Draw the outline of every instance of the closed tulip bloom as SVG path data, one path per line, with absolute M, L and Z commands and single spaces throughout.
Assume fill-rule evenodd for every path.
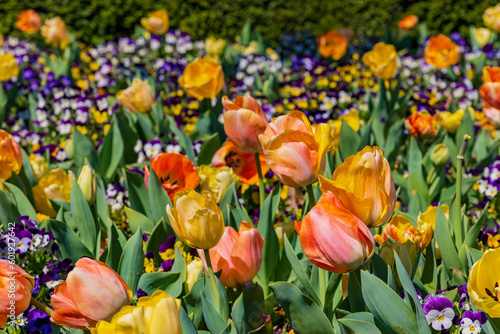
M 22 167 L 22 162 L 23 160 L 21 148 L 12 135 L 5 131 L 0 129 L 0 180 L 6 180 L 10 178 L 13 173 L 18 174 Z
M 493 30 L 497 32 L 500 32 L 500 4 L 495 5 L 497 6 L 490 7 L 486 9 L 483 15 L 483 20 L 486 27 Z
M 375 45 L 371 51 L 365 53 L 362 58 L 363 63 L 365 63 L 375 75 L 383 79 L 388 79 L 393 78 L 396 74 L 398 70 L 398 55 L 394 45 L 393 45 L 380 42 Z
M 33 34 L 39 31 L 41 24 L 41 20 L 39 16 L 35 11 L 31 9 L 26 9 L 28 10 L 23 10 L 19 13 L 18 18 L 15 24 L 16 28 L 17 28 L 21 31 L 29 34 Z
M 204 191 L 200 194 L 195 191 L 187 188 L 183 193 L 177 193 L 173 199 L 174 209 L 167 204 L 167 213 L 173 229 L 177 236 L 186 244 L 193 248 L 202 249 L 209 249 L 217 245 L 224 232 L 224 222 L 221 210 L 212 194 L 208 191 Z
M 398 27 L 402 30 L 403 30 L 407 31 L 412 29 L 417 25 L 419 20 L 417 16 L 415 15 L 409 15 L 405 17 L 398 23 Z
M 373 255 L 375 247 L 373 237 L 369 229 L 361 220 L 348 210 L 336 196 L 330 192 L 326 192 L 320 198 L 316 206 L 313 207 L 304 218 L 302 222 L 298 221 L 295 222 L 295 229 L 299 235 L 300 240 L 303 250 L 311 262 L 321 268 L 332 272 L 342 274 L 351 271 L 360 267 Z
M 224 81 L 224 74 L 221 66 L 217 61 L 205 58 L 188 63 L 182 75 L 179 79 L 179 83 L 185 92 L 189 95 L 199 100 L 206 98 L 211 99 L 215 98 L 222 89 Z
M 328 32 L 322 35 L 318 36 L 317 42 L 318 50 L 323 57 L 327 58 L 331 58 L 335 60 L 339 60 L 346 53 L 347 49 L 348 40 L 343 35 L 338 32 L 333 30 L 329 30 Z
M 437 118 L 431 116 L 427 111 L 424 110 L 419 112 L 414 113 L 407 117 L 404 122 L 405 127 L 411 134 L 413 136 L 417 138 L 432 138 L 438 133 L 439 127 L 438 123 Z
M 430 64 L 439 69 L 443 69 L 456 64 L 460 59 L 460 49 L 458 45 L 454 44 L 452 40 L 444 35 L 440 34 L 436 36 L 430 37 L 427 45 L 424 51 L 425 61 Z
M 245 153 L 237 149 L 233 143 L 229 141 L 224 143 L 222 147 L 216 152 L 211 162 L 214 167 L 221 168 L 225 166 L 230 167 L 239 178 L 242 183 L 252 185 L 258 183 L 258 174 L 254 154 Z M 269 171 L 269 167 L 266 163 L 264 153 L 260 151 L 259 155 L 263 176 Z
M 59 17 L 54 17 L 54 18 L 46 20 L 44 24 L 41 28 L 41 35 L 45 38 L 46 42 L 56 47 L 60 47 L 61 49 L 65 49 L 69 45 L 70 41 L 70 36 L 68 32 L 65 24 L 63 20 Z
M 129 111 L 134 112 L 145 113 L 149 112 L 152 108 L 155 101 L 154 96 L 148 82 L 145 79 L 144 81 L 138 78 L 134 78 L 130 87 L 117 93 L 116 97 L 120 105 L 124 107 Z
M 45 159 L 42 155 L 35 154 L 31 154 L 28 158 L 28 160 L 30 164 L 33 171 L 33 173 L 36 179 L 39 180 L 44 176 L 48 174 L 49 170 L 49 168 L 48 164 Z
M 149 14 L 147 18 L 142 18 L 140 22 L 143 27 L 150 32 L 157 35 L 161 35 L 165 34 L 168 30 L 169 26 L 169 19 L 167 11 L 165 9 L 161 9 L 153 12 Z
M 468 292 L 474 306 L 478 309 L 483 311 L 492 318 L 500 318 L 500 248 L 495 248 L 486 251 L 480 260 L 479 260 L 473 265 L 469 275 L 468 286 Z
M 14 55 L 6 53 L 7 54 L 0 54 L 0 82 L 11 80 L 13 78 L 17 77 L 19 73 L 19 68 L 17 60 L 14 56 Z
M 482 27 L 478 27 L 480 28 L 473 28 L 473 32 L 474 38 L 478 44 L 481 48 L 483 47 L 490 42 L 493 38 L 493 33 L 490 29 Z
M 314 131 L 306 115 L 299 111 L 295 110 L 291 114 L 278 117 L 268 124 L 264 134 L 259 135 L 266 159 L 268 165 L 282 183 L 288 186 L 295 187 L 303 187 L 311 184 L 317 181 L 319 175 L 323 175 L 326 164 L 326 154 L 333 146 L 333 141 L 331 137 L 331 126 L 325 123 L 318 124 Z
M 449 149 L 446 145 L 442 144 L 438 144 L 432 148 L 430 159 L 433 164 L 438 167 L 442 167 L 446 165 L 450 160 L 450 153 Z
M 259 271 L 262 259 L 262 249 L 264 240 L 260 233 L 247 222 L 242 221 L 238 232 L 233 228 L 229 226 L 225 227 L 225 231 L 219 242 L 215 247 L 211 248 L 209 252 L 213 267 L 214 272 L 221 270 L 220 281 L 227 287 L 236 287 L 244 284 L 252 280 Z
M 389 220 L 394 211 L 396 203 L 396 196 L 394 183 L 390 166 L 388 162 L 383 156 L 382 151 L 377 147 L 372 147 L 368 146 L 355 155 L 349 157 L 339 166 L 335 170 L 332 176 L 332 181 L 323 177 L 320 178 L 320 187 L 323 193 L 328 192 L 332 192 L 344 205 L 349 210 L 364 222 L 367 226 L 371 228 L 383 225 Z
M 107 334 L 111 333 L 116 334 L 182 334 L 182 328 L 179 315 L 181 307 L 181 300 L 172 297 L 164 291 L 158 290 L 153 293 L 150 297 L 140 297 L 136 306 L 125 306 L 109 321 L 100 321 L 95 328 L 91 330 L 91 334 Z
M 260 142 L 258 136 L 264 132 L 268 123 L 267 119 L 259 103 L 253 98 L 249 96 L 238 96 L 235 101 L 231 101 L 225 96 L 222 103 L 226 111 L 223 115 L 224 123 L 224 129 L 227 136 L 240 151 L 253 154 L 263 150 Z
M 35 283 L 34 279 L 16 264 L 11 264 L 9 260 L 0 259 L 0 327 L 4 327 L 8 319 L 15 320 L 15 317 L 22 313 L 29 307 L 33 289 L 35 287 Z
M 77 182 L 81 189 L 88 204 L 90 205 L 94 203 L 96 197 L 97 189 L 97 182 L 94 175 L 93 171 L 89 165 L 83 166 L 79 176 Z
M 59 325 L 79 329 L 86 329 L 95 326 L 99 321 L 103 320 L 110 321 L 115 314 L 124 306 L 130 304 L 132 297 L 132 291 L 125 281 L 115 272 L 103 262 L 86 258 L 82 258 L 76 262 L 75 267 L 68 275 L 66 280 L 55 288 L 54 293 L 51 297 L 51 303 L 55 310 L 51 315 L 52 322 Z
M 483 83 L 479 91 L 481 98 L 487 102 L 487 106 L 493 107 L 500 110 L 500 67 L 485 66 L 482 71 L 483 75 L 482 77 Z
M 186 268 L 187 276 L 186 274 L 185 289 L 187 295 L 191 289 L 198 279 L 199 275 L 200 272 L 203 267 L 203 263 L 201 259 L 199 257 L 195 257 L 189 264 L 187 264 Z
M 236 176 L 231 168 L 226 166 L 220 168 L 207 166 L 208 165 L 202 165 L 197 168 L 198 175 L 201 182 L 202 183 L 201 188 L 203 190 L 210 191 L 214 196 L 218 204 L 221 202 L 225 194 L 234 181 Z
M 50 199 L 54 199 L 63 200 L 70 203 L 71 186 L 74 176 L 70 171 L 70 175 L 60 168 L 51 171 L 41 179 L 35 187 L 33 187 L 33 193 L 35 200 L 35 207 L 37 211 L 53 218 L 56 217 L 56 213 L 52 206 Z
M 281 248 L 284 248 L 284 240 L 285 236 L 289 239 L 294 230 L 294 223 L 292 222 L 280 222 L 275 224 L 274 225 L 274 229 L 278 239 Z

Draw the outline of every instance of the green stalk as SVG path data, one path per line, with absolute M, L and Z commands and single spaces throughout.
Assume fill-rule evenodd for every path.
M 31 299 L 31 304 L 37 308 L 38 309 L 50 316 L 53 311 L 53 310 L 49 308 L 49 307 L 37 300 L 33 297 Z
M 320 287 L 319 296 L 320 300 L 324 308 L 326 297 L 326 281 L 325 277 L 327 273 L 325 270 L 318 267 L 319 283 L 319 289 Z
M 262 210 L 263 204 L 265 200 L 265 191 L 263 177 L 261 165 L 259 152 L 258 152 L 254 154 L 255 160 L 256 165 L 259 178 L 259 201 L 261 214 L 262 214 Z
M 462 177 L 463 171 L 462 171 L 464 156 L 466 150 L 468 145 L 469 140 L 471 140 L 471 138 L 468 134 L 464 135 L 464 139 L 457 157 L 457 162 L 456 185 L 456 191 L 455 202 L 456 200 L 455 211 L 456 224 L 455 229 L 457 244 L 461 244 L 463 240 L 463 233 L 461 219 L 461 197 Z
M 314 194 L 312 184 L 306 186 L 306 187 L 309 198 L 310 207 L 313 208 L 316 204 L 315 196 Z
M 204 252 L 207 265 L 208 272 L 210 279 L 213 291 L 216 298 L 217 306 L 219 309 L 219 295 L 217 285 L 210 258 L 209 251 L 208 249 L 205 249 Z

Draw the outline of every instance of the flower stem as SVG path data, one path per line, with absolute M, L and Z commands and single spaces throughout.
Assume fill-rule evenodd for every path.
M 319 289 L 320 287 L 319 296 L 321 302 L 322 302 L 324 308 L 326 296 L 326 281 L 325 277 L 327 274 L 327 272 L 325 270 L 318 267 L 319 283 Z
M 210 279 L 212 287 L 213 292 L 215 296 L 217 304 L 218 309 L 219 307 L 219 296 L 218 289 L 216 281 L 211 262 L 209 251 L 208 249 L 205 249 L 204 252 L 208 270 L 208 272 Z
M 47 306 L 41 302 L 37 300 L 33 297 L 31 299 L 31 304 L 43 312 L 50 316 L 53 311 L 52 309 L 51 309 Z
M 256 166 L 259 178 L 259 195 L 260 209 L 262 215 L 262 209 L 265 198 L 265 191 L 263 177 L 261 165 L 260 160 L 260 156 L 259 152 L 258 152 L 254 154 Z
M 457 163 L 456 186 L 456 195 L 455 199 L 456 203 L 455 208 L 455 218 L 457 219 L 456 226 L 456 238 L 459 243 L 462 243 L 463 237 L 462 225 L 461 220 L 461 196 L 462 174 L 462 168 L 464 157 L 465 152 L 467 148 L 469 140 L 472 140 L 468 134 L 464 135 L 464 139 L 457 157 Z
M 310 207 L 313 208 L 316 204 L 315 196 L 314 194 L 312 184 L 306 186 L 306 187 L 309 198 Z

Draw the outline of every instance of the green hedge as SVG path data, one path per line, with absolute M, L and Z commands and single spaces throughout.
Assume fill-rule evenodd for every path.
M 245 0 L 49 0 L 1 0 L 0 5 L 0 33 L 7 34 L 22 35 L 13 27 L 20 9 L 33 8 L 44 18 L 60 15 L 80 41 L 91 43 L 97 43 L 133 33 L 134 27 L 148 12 L 161 8 L 166 8 L 170 14 L 171 25 L 191 34 L 195 38 L 203 38 L 212 35 L 231 39 L 238 35 L 245 21 L 249 20 L 262 31 L 264 39 L 277 43 L 284 32 L 290 33 L 306 30 L 316 35 L 328 29 L 345 26 L 352 27 L 359 36 L 384 36 L 387 26 L 393 26 L 407 14 L 414 13 L 427 22 L 430 33 L 458 31 L 467 34 L 468 25 L 482 25 L 482 14 L 486 8 L 496 4 L 498 0 L 423 0 L 419 1 L 377 0 Z

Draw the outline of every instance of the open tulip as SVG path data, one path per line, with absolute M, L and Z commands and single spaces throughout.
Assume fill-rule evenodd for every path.
M 146 113 L 151 110 L 155 101 L 154 96 L 152 92 L 148 82 L 144 80 L 144 81 L 138 78 L 134 78 L 130 87 L 117 93 L 116 97 L 120 105 L 124 106 L 128 110 L 132 112 Z
M 110 321 L 113 316 L 124 306 L 130 304 L 132 297 L 132 291 L 125 281 L 115 272 L 103 262 L 86 258 L 82 258 L 76 262 L 74 269 L 68 275 L 66 280 L 55 288 L 54 293 L 51 297 L 51 302 L 55 310 L 51 315 L 52 322 L 59 325 L 79 329 L 86 329 L 95 326 L 99 321 L 103 320 Z
M 29 307 L 32 293 L 35 283 L 34 279 L 21 268 L 7 260 L 0 259 L 0 327 L 4 327 L 8 319 L 15 320 L 15 317 L 22 313 Z
M 165 9 L 161 9 L 153 12 L 149 14 L 147 18 L 142 18 L 140 22 L 142 26 L 150 32 L 157 35 L 161 35 L 165 34 L 168 30 L 169 26 L 169 19 L 167 11 Z
M 158 290 L 153 293 L 150 297 L 140 297 L 136 306 L 125 306 L 109 321 L 100 321 L 95 328 L 91 330 L 91 334 L 107 334 L 111 333 L 116 334 L 181 334 L 183 333 L 179 315 L 181 307 L 181 300 L 172 297 L 164 291 Z
M 237 149 L 233 143 L 229 141 L 224 143 L 222 147 L 216 152 L 211 162 L 214 167 L 220 168 L 225 166 L 230 167 L 243 183 L 253 185 L 258 182 L 258 174 L 254 154 L 245 153 Z M 259 152 L 260 161 L 262 168 L 262 172 L 264 175 L 269 171 L 269 167 L 266 162 L 263 152 Z
M 405 17 L 398 23 L 398 27 L 402 30 L 403 30 L 407 31 L 412 29 L 417 25 L 419 20 L 417 16 L 415 15 L 409 15 Z
M 0 129 L 0 180 L 6 180 L 10 178 L 13 173 L 18 174 L 21 170 L 23 158 L 21 149 L 19 145 L 13 137 L 9 133 L 5 131 Z
M 486 101 L 488 104 L 487 106 L 493 107 L 500 110 L 500 67 L 485 66 L 482 71 L 482 77 L 483 83 L 480 88 L 479 93 L 482 99 Z
M 0 82 L 11 80 L 13 78 L 18 76 L 20 70 L 19 69 L 18 63 L 16 58 L 11 54 L 5 53 L 7 54 L 0 54 Z
M 451 133 L 456 133 L 462 121 L 464 114 L 464 109 L 460 109 L 455 112 L 456 113 L 446 112 L 442 112 L 438 114 L 436 114 L 438 120 L 442 127 Z
M 239 150 L 246 153 L 255 154 L 263 149 L 260 142 L 258 136 L 264 132 L 268 123 L 267 119 L 259 103 L 253 98 L 249 96 L 238 96 L 235 101 L 231 101 L 225 96 L 222 103 L 226 111 L 223 115 L 225 132 L 228 137 Z
M 173 200 L 175 193 L 184 191 L 186 189 L 194 189 L 198 184 L 198 178 L 195 165 L 185 156 L 178 153 L 173 152 L 171 153 L 162 153 L 151 159 L 151 167 L 158 177 L 163 188 L 165 189 L 171 200 Z M 149 168 L 145 165 L 145 172 L 144 176 L 145 184 L 148 185 L 149 175 Z
M 333 30 L 329 30 L 329 31 L 322 35 L 318 36 L 317 42 L 318 50 L 323 57 L 327 58 L 331 58 L 335 60 L 339 60 L 346 53 L 347 49 L 348 40 L 344 36 L 338 32 Z
M 17 28 L 21 31 L 29 34 L 33 34 L 39 31 L 41 24 L 41 20 L 39 16 L 35 11 L 31 9 L 26 9 L 28 10 L 23 10 L 19 13 L 18 18 L 15 24 L 16 28 Z
M 417 138 L 431 138 L 435 136 L 438 132 L 439 128 L 437 119 L 431 116 L 427 111 L 424 110 L 419 112 L 414 113 L 407 117 L 404 122 L 405 127 L 411 134 L 413 136 Z
M 221 282 L 227 287 L 234 287 L 242 285 L 252 280 L 259 271 L 262 259 L 262 249 L 264 241 L 260 233 L 247 222 L 242 221 L 238 232 L 233 228 L 229 226 L 225 227 L 225 231 L 218 244 L 209 251 L 211 261 L 215 272 L 222 270 L 220 277 Z
M 401 244 L 410 241 L 425 249 L 432 239 L 434 229 L 432 225 L 424 225 L 416 227 L 412 225 L 408 218 L 401 215 L 395 215 L 391 220 L 384 228 L 381 235 L 376 235 L 375 238 L 379 244 L 383 244 L 383 242 L 388 240 L 388 237 Z
M 427 45 L 424 52 L 425 61 L 430 64 L 439 69 L 443 69 L 456 64 L 460 58 L 460 50 L 459 46 L 453 43 L 451 39 L 444 35 L 440 34 L 439 35 L 430 37 Z
M 220 203 L 224 196 L 226 192 L 235 180 L 235 175 L 233 171 L 230 167 L 225 166 L 220 168 L 207 166 L 208 165 L 202 165 L 197 168 L 198 176 L 202 183 L 201 189 L 209 191 L 213 194 L 216 199 L 217 203 Z
M 263 148 L 267 163 L 271 169 L 282 183 L 295 188 L 307 186 L 317 181 L 319 175 L 323 175 L 326 164 L 326 153 L 332 148 L 333 144 L 331 136 L 331 126 L 325 123 L 318 124 L 314 131 L 306 115 L 299 111 L 295 110 L 291 114 L 280 116 L 269 123 L 264 133 L 258 136 Z
M 302 222 L 298 221 L 295 222 L 295 228 L 299 236 L 302 247 L 305 253 L 311 262 L 321 268 L 336 273 L 346 273 L 360 267 L 373 255 L 375 247 L 373 237 L 369 229 L 361 220 L 348 210 L 336 196 L 330 192 L 326 192 L 320 198 L 316 206 L 311 209 L 304 218 Z
M 396 49 L 393 45 L 380 42 L 375 44 L 372 50 L 365 53 L 362 58 L 363 63 L 365 63 L 375 75 L 383 79 L 389 79 L 394 77 L 398 70 L 398 55 Z
M 177 193 L 173 199 L 174 209 L 167 204 L 167 213 L 173 229 L 177 236 L 186 244 L 193 248 L 204 249 L 209 249 L 217 245 L 224 232 L 224 222 L 221 210 L 212 194 L 208 191 L 204 191 L 200 194 L 195 191 L 187 188 L 183 193 Z
M 396 201 L 396 196 L 394 183 L 390 166 L 388 162 L 383 156 L 382 151 L 377 147 L 371 147 L 367 146 L 355 155 L 349 157 L 339 166 L 335 170 L 332 176 L 332 180 L 320 176 L 320 186 L 323 193 L 332 191 L 344 206 L 364 222 L 369 228 L 380 226 L 386 223 L 390 218 L 394 212 Z
M 28 158 L 28 160 L 30 164 L 33 171 L 33 173 L 36 179 L 39 180 L 44 176 L 48 174 L 49 170 L 49 168 L 48 164 L 45 159 L 42 155 L 35 154 L 31 154 Z
M 483 20 L 486 27 L 491 29 L 497 32 L 500 32 L 500 4 L 495 5 L 497 6 L 490 7 L 486 9 L 483 15 Z
M 70 36 L 68 32 L 65 24 L 63 20 L 59 17 L 54 17 L 54 18 L 46 20 L 44 24 L 41 28 L 41 35 L 45 38 L 46 42 L 54 46 L 64 49 L 69 45 L 70 41 Z
M 500 248 L 487 250 L 480 260 L 479 260 L 473 265 L 469 275 L 468 290 L 472 303 L 477 309 L 482 310 L 492 318 L 500 318 Z
M 205 58 L 188 63 L 182 75 L 178 81 L 181 86 L 187 94 L 199 100 L 206 98 L 212 99 L 215 98 L 222 89 L 224 81 L 224 74 L 221 66 L 217 61 Z
M 75 177 L 71 172 L 67 173 L 62 169 L 59 168 L 51 171 L 41 179 L 35 187 L 33 187 L 33 192 L 35 200 L 35 207 L 37 211 L 51 217 L 55 217 L 57 213 L 56 213 L 51 204 L 50 199 L 54 199 L 63 200 L 69 203 L 70 199 L 72 181 Z

